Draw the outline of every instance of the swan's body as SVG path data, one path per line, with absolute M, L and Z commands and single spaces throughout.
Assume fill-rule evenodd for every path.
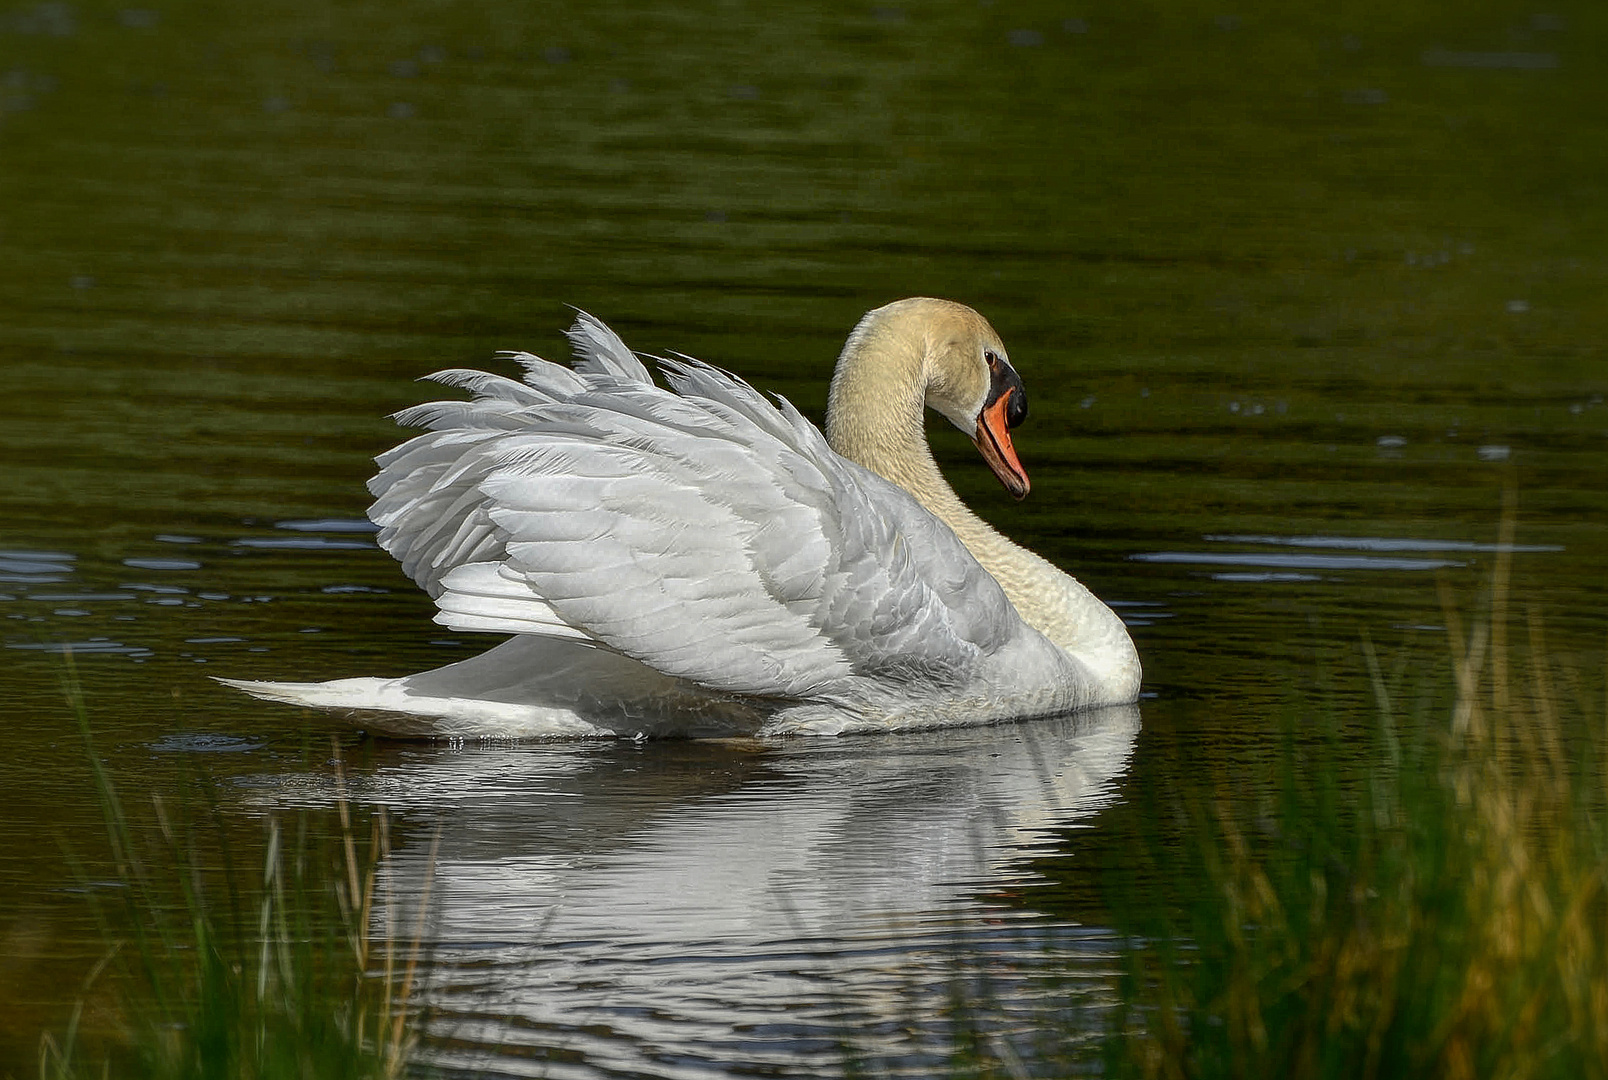
M 969 307 L 918 298 L 871 311 L 849 337 L 833 379 L 825 438 L 783 399 L 774 405 L 737 378 L 687 358 L 660 362 L 675 393 L 655 387 L 640 362 L 606 326 L 583 313 L 570 333 L 578 355 L 573 371 L 523 353 L 524 383 L 482 372 L 447 371 L 432 378 L 473 391 L 475 400 L 431 403 L 398 414 L 401 422 L 431 429 L 383 455 L 371 487 L 380 542 L 437 601 L 437 621 L 453 629 L 514 634 L 510 640 L 473 659 L 399 679 L 356 678 L 316 684 L 233 682 L 262 698 L 370 714 L 375 728 L 407 735 L 494 736 L 831 732 L 974 724 L 1134 701 L 1141 677 L 1137 654 L 1120 619 L 1073 578 L 997 533 L 965 507 L 937 470 L 925 438 L 923 407 L 931 406 L 974 436 L 997 475 L 1020 497 L 1028 487 L 1006 429 L 1026 414 L 1022 386 L 992 328 Z

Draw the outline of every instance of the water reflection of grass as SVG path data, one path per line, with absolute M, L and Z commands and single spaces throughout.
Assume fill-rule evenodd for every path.
M 389 825 L 383 813 L 371 819 L 366 839 L 355 831 L 344 795 L 338 799 L 339 830 L 327 844 L 304 815 L 288 826 L 271 817 L 266 824 L 266 850 L 259 866 L 237 867 L 224 828 L 204 823 L 219 810 L 212 793 L 176 810 L 153 798 L 157 839 L 142 843 L 93 744 L 88 719 L 70 665 L 66 690 L 87 751 L 116 869 L 115 902 L 98 906 L 108 952 L 87 978 L 84 992 L 64 1029 L 40 1037 L 40 1080 L 87 1077 L 268 1079 L 280 1077 L 378 1080 L 401 1076 L 413 1045 L 411 1003 L 425 903 L 410 926 L 398 926 L 399 912 L 375 909 L 377 869 L 389 850 Z
M 1356 755 L 1336 731 L 1315 746 L 1287 740 L 1273 796 L 1253 809 L 1230 797 L 1170 808 L 1188 822 L 1183 845 L 1147 838 L 1142 867 L 1116 890 L 1131 901 L 1140 881 L 1188 881 L 1194 899 L 1164 914 L 1156 903 L 1112 903 L 1121 932 L 1132 943 L 1104 1051 L 1109 1075 L 1146 1077 L 1287 1076 L 1587 1077 L 1608 1075 L 1608 896 L 1608 835 L 1603 816 L 1608 786 L 1608 745 L 1569 737 L 1586 729 L 1586 696 L 1575 673 L 1555 669 L 1537 613 L 1530 612 L 1523 660 L 1510 658 L 1505 560 L 1499 561 L 1486 611 L 1466 633 L 1450 599 L 1445 604 L 1453 667 L 1452 688 L 1437 695 L 1400 671 L 1387 675 L 1370 645 L 1364 649 L 1379 712 L 1371 774 L 1345 776 Z

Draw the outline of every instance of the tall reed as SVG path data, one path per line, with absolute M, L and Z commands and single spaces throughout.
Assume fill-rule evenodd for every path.
M 1511 514 L 1505 516 L 1492 583 L 1482 615 L 1468 625 L 1442 585 L 1452 684 L 1447 696 L 1413 687 L 1406 665 L 1390 676 L 1366 637 L 1361 650 L 1379 717 L 1371 736 L 1374 766 L 1359 783 L 1338 779 L 1355 754 L 1337 729 L 1321 745 L 1296 751 L 1293 728 L 1287 740 L 1275 805 L 1263 807 L 1259 825 L 1247 820 L 1242 801 L 1224 796 L 1181 808 L 1189 837 L 1180 849 L 1147 844 L 1151 881 L 1171 874 L 1199 885 L 1181 917 L 1157 912 L 1157 904 L 1113 904 L 1131 948 L 1103 1051 L 1108 1075 L 1148 1077 L 1608 1077 L 1608 827 L 1608 740 L 1576 673 L 1565 672 L 1563 693 L 1538 611 L 1525 611 L 1522 651 L 1509 641 Z
M 371 815 L 365 831 L 353 824 L 337 745 L 334 761 L 339 832 L 330 840 L 305 813 L 286 823 L 278 815 L 267 817 L 260 867 L 240 870 L 226 830 L 215 821 L 219 806 L 210 785 L 194 784 L 195 797 L 174 808 L 153 794 L 154 835 L 143 841 L 95 747 L 83 696 L 69 656 L 64 679 L 66 695 L 85 747 L 119 884 L 117 901 L 96 901 L 106 951 L 62 1030 L 41 1035 L 38 1064 L 39 1080 L 76 1080 L 81 1077 L 260 1080 L 288 1077 L 311 1080 L 392 1080 L 403 1073 L 414 1045 L 417 1009 L 413 1002 L 429 887 L 406 927 L 395 903 L 379 898 L 380 869 L 390 850 L 390 823 L 383 811 Z

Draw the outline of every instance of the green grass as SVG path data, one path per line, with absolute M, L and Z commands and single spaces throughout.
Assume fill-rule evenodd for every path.
M 1120 1077 L 1598 1077 L 1608 1075 L 1608 756 L 1608 738 L 1578 674 L 1554 663 L 1536 610 L 1523 613 L 1521 643 L 1509 642 L 1508 559 L 1499 556 L 1491 588 L 1470 628 L 1443 590 L 1451 673 L 1427 679 L 1406 662 L 1389 674 L 1369 641 L 1362 650 L 1377 706 L 1369 768 L 1358 773 L 1354 733 L 1334 722 L 1317 742 L 1292 722 L 1269 796 L 1258 804 L 1229 792 L 1188 804 L 1154 791 L 1156 817 L 1185 821 L 1185 841 L 1165 844 L 1158 833 L 1134 838 L 1141 865 L 1112 884 L 1116 929 L 1130 945 L 1103 1048 L 1105 1073 Z M 1185 882 L 1192 899 L 1169 908 L 1135 890 L 1164 881 Z
M 70 662 L 65 683 L 100 799 L 118 882 L 117 901 L 96 901 L 107 948 L 64 1027 L 40 1037 L 39 1080 L 103 1077 L 160 1080 L 223 1078 L 230 1080 L 387 1080 L 402 1074 L 414 1043 L 414 988 L 428 895 L 409 919 L 376 903 L 377 868 L 390 849 L 390 824 L 382 812 L 354 829 L 336 754 L 338 833 L 313 825 L 304 813 L 291 823 L 266 819 L 263 857 L 248 868 L 238 866 L 225 829 L 218 825 L 216 795 L 204 782 L 177 812 L 154 796 L 155 835 L 143 843 L 93 743 L 90 725 Z M 377 923 L 387 931 L 377 940 L 372 933 Z

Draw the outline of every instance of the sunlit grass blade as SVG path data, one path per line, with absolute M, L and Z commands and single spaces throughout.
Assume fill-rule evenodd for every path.
M 1161 914 L 1157 903 L 1111 905 L 1132 948 L 1108 1029 L 1104 1066 L 1110 1075 L 1154 1077 L 1283 1077 L 1608 1077 L 1608 759 L 1570 749 L 1601 738 L 1576 677 L 1561 696 L 1541 614 L 1530 606 L 1522 642 L 1508 632 L 1512 501 L 1508 499 L 1490 591 L 1479 617 L 1467 621 L 1443 584 L 1442 598 L 1450 659 L 1449 692 L 1426 672 L 1415 695 L 1400 662 L 1390 677 L 1371 638 L 1362 639 L 1361 656 L 1378 717 L 1362 778 L 1342 779 L 1358 748 L 1338 743 L 1339 723 L 1319 715 L 1330 737 L 1311 740 L 1312 718 L 1289 721 L 1273 803 L 1252 815 L 1229 793 L 1206 805 L 1190 805 L 1160 792 L 1134 793 L 1187 821 L 1182 849 L 1145 845 L 1151 876 L 1198 883 L 1181 919 Z M 1287 737 L 1300 726 L 1308 733 L 1300 753 Z M 1422 713 L 1403 717 L 1402 702 L 1417 698 Z
M 97 750 L 70 657 L 63 684 L 88 757 L 118 880 L 121 905 L 95 904 L 108 947 L 61 1031 L 42 1034 L 37 1069 L 41 1080 L 196 1078 L 394 1080 L 408 1067 L 418 1010 L 413 998 L 429 910 L 428 884 L 418 903 L 410 942 L 399 942 L 389 919 L 375 960 L 372 928 L 379 868 L 390 851 L 391 829 L 383 811 L 372 815 L 367 843 L 357 841 L 336 746 L 338 827 L 329 832 L 305 812 L 288 821 L 272 815 L 266 820 L 260 870 L 239 876 L 212 789 L 204 783 L 190 787 L 205 794 L 175 806 L 152 796 L 153 828 L 135 827 Z M 85 1003 L 93 989 L 111 1020 L 86 1027 Z M 394 962 L 399 947 L 408 950 L 403 964 Z M 387 911 L 401 902 L 388 896 Z

